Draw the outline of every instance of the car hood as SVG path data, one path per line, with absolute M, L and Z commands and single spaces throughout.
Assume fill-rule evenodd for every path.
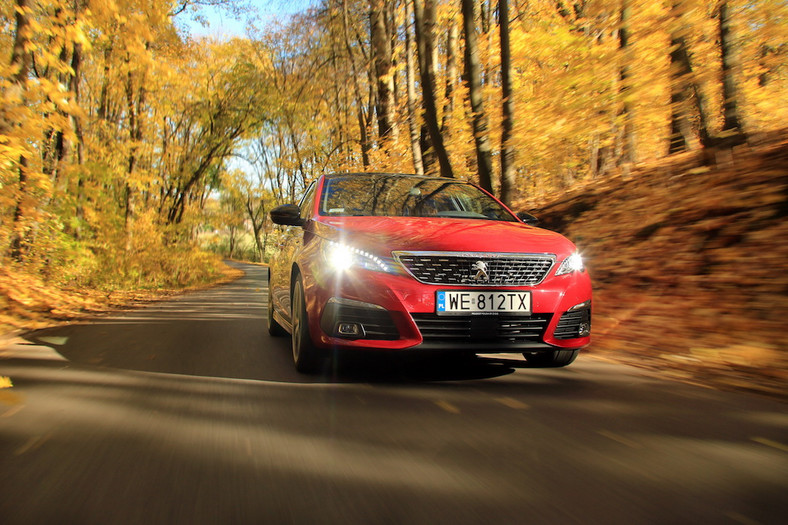
M 560 234 L 521 223 L 468 219 L 394 217 L 322 217 L 315 224 L 315 234 L 334 241 L 349 244 L 369 252 L 388 257 L 395 251 L 440 251 L 518 253 L 551 253 L 561 258 L 570 254 L 575 250 L 574 245 Z

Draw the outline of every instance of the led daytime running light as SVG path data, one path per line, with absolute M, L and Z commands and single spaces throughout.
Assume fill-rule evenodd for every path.
M 389 266 L 380 258 L 373 254 L 348 245 L 339 243 L 332 241 L 328 241 L 327 251 L 326 251 L 329 262 L 336 270 L 347 270 L 356 265 L 366 269 L 386 272 L 390 272 Z

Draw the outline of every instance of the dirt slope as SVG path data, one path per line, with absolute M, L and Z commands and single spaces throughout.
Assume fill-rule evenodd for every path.
M 756 390 L 785 398 L 788 375 L 788 163 L 788 133 L 775 133 L 759 145 L 748 145 L 701 156 L 693 153 L 672 157 L 656 165 L 638 167 L 625 179 L 618 175 L 581 187 L 546 202 L 523 201 L 517 208 L 529 210 L 542 220 L 542 226 L 565 234 L 578 244 L 589 266 L 595 286 L 593 343 L 589 352 L 660 370 L 668 374 L 709 385 Z

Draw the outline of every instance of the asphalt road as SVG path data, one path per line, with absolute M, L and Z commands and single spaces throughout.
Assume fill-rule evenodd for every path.
M 568 369 L 529 370 L 517 356 L 482 357 L 474 361 L 437 360 L 351 360 L 325 376 L 301 376 L 293 370 L 287 339 L 270 339 L 265 328 L 265 269 L 246 265 L 247 276 L 229 285 L 80 324 L 28 334 L 23 342 L 0 349 L 0 411 L 0 524 L 248 524 L 266 523 L 421 524 L 531 523 L 572 524 L 785 524 L 788 520 L 788 417 L 784 404 L 748 394 L 727 393 L 665 380 L 634 368 L 603 362 L 582 354 Z

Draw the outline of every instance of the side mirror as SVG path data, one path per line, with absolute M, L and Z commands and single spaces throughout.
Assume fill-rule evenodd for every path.
M 272 209 L 269 214 L 273 223 L 280 225 L 297 226 L 302 226 L 305 224 L 305 220 L 301 217 L 299 205 L 291 204 L 283 204 Z
M 536 217 L 526 212 L 520 212 L 516 214 L 517 218 L 523 222 L 528 225 L 535 226 L 539 224 L 540 220 Z

